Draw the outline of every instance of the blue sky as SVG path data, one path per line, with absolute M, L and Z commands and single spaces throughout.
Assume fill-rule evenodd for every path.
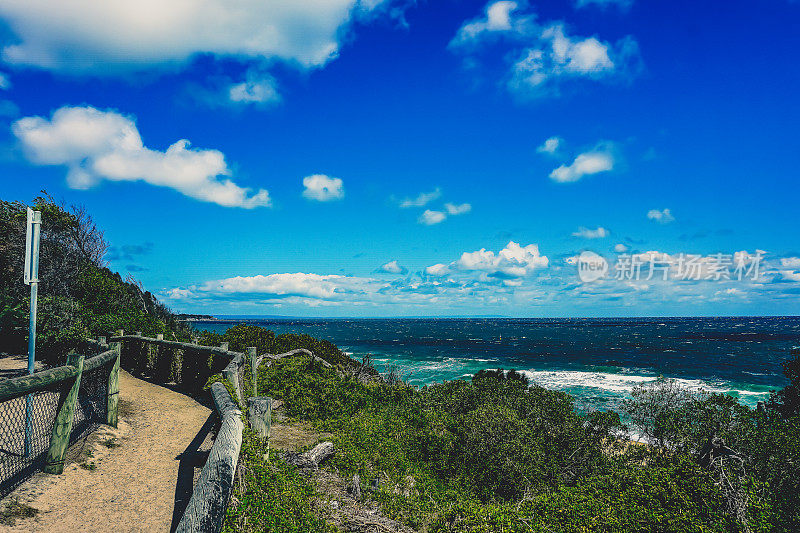
M 788 1 L 707 3 L 582 0 L 565 2 L 320 0 L 296 3 L 243 1 L 123 2 L 0 0 L 0 181 L 3 199 L 30 201 L 42 188 L 68 204 L 84 204 L 106 233 L 111 268 L 134 276 L 177 311 L 308 316 L 498 315 L 517 316 L 583 316 L 800 314 L 800 248 L 797 227 L 800 155 L 797 52 L 800 48 L 800 3 Z M 699 255 L 706 266 L 720 253 L 730 257 L 723 276 L 705 269 L 699 279 L 681 278 L 679 254 Z M 588 283 L 577 277 L 576 258 L 583 251 L 594 251 L 607 259 L 608 275 Z M 627 279 L 618 268 L 620 258 L 644 263 L 644 278 L 657 259 L 673 264 L 667 279 Z M 758 273 L 739 279 L 735 267 L 738 259 L 758 264 Z

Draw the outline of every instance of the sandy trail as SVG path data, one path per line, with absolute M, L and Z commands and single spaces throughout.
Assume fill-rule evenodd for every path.
M 209 417 L 210 410 L 189 397 L 133 377 L 125 371 L 120 371 L 121 414 L 120 427 L 116 430 L 103 426 L 93 437 L 84 451 L 80 463 L 69 464 L 61 476 L 38 474 L 15 491 L 11 496 L 39 511 L 35 517 L 20 519 L 12 526 L 0 526 L 0 531 L 83 531 L 146 532 L 169 531 L 172 520 L 181 455 L 191 443 Z

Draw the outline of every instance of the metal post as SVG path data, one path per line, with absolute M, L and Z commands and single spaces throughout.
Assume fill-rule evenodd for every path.
M 35 351 L 36 329 L 37 308 L 38 292 L 38 281 L 31 281 L 30 312 L 29 332 L 28 355 L 28 374 L 34 373 L 35 367 Z
M 31 282 L 30 315 L 29 335 L 28 358 L 28 374 L 33 374 L 35 365 L 35 349 L 36 327 L 36 314 L 37 306 L 38 286 L 38 282 Z M 32 422 L 33 414 L 32 395 L 28 394 L 26 397 L 26 416 L 25 439 L 25 457 L 29 456 L 31 452 L 32 440 Z
M 28 374 L 33 374 L 35 369 L 36 318 L 37 314 L 38 284 L 39 244 L 41 217 L 41 212 L 32 210 L 28 207 L 27 216 L 26 247 L 24 281 L 31 285 L 28 355 Z M 26 417 L 24 451 L 27 457 L 31 452 L 32 428 L 32 395 L 26 395 Z

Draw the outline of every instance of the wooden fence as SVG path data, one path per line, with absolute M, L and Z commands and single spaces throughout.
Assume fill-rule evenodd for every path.
M 66 365 L 31 374 L 0 381 L 0 493 L 5 495 L 40 468 L 49 473 L 59 474 L 63 471 L 65 457 L 69 445 L 97 424 L 103 423 L 116 427 L 118 418 L 119 371 L 121 347 L 115 343 L 111 348 L 95 356 L 87 358 L 82 355 L 69 355 Z
M 172 369 L 169 375 L 177 384 L 193 384 L 202 376 L 204 385 L 212 375 L 220 374 L 230 386 L 232 394 L 222 381 L 216 381 L 211 385 L 210 390 L 220 422 L 220 428 L 191 497 L 176 530 L 181 533 L 217 532 L 221 528 L 233 489 L 233 484 L 241 448 L 244 423 L 242 408 L 244 397 L 241 384 L 247 368 L 250 372 L 249 400 L 259 400 L 259 413 L 251 412 L 251 426 L 263 437 L 269 438 L 271 419 L 271 398 L 256 398 L 258 369 L 261 364 L 269 364 L 282 358 L 297 355 L 306 355 L 328 367 L 332 365 L 306 349 L 298 349 L 277 355 L 269 354 L 258 355 L 255 347 L 249 347 L 246 354 L 228 350 L 228 342 L 216 347 L 147 337 L 140 334 L 126 335 L 121 332 L 110 340 L 123 342 L 123 361 L 142 372 L 150 371 L 156 373 L 168 367 Z M 158 364 L 163 358 L 160 353 L 156 353 L 149 347 L 156 347 L 156 351 L 171 350 L 172 365 Z M 204 362 L 204 371 L 198 373 L 198 362 L 191 360 L 192 355 Z
M 213 382 L 210 390 L 220 422 L 220 429 L 177 529 L 181 533 L 217 532 L 221 527 L 231 495 L 242 442 L 244 422 L 240 406 L 244 400 L 240 383 L 246 366 L 250 371 L 252 396 L 256 396 L 258 366 L 263 363 L 269 364 L 281 358 L 299 354 L 308 355 L 329 367 L 329 363 L 304 348 L 276 355 L 266 354 L 259 356 L 254 348 L 248 348 L 246 354 L 229 350 L 227 342 L 218 347 L 166 340 L 160 335 L 154 338 L 143 336 L 140 332 L 129 336 L 120 330 L 110 340 L 112 348 L 88 359 L 80 355 L 69 355 L 67 365 L 0 382 L 0 421 L 3 407 L 14 403 L 17 409 L 29 398 L 38 394 L 48 394 L 56 408 L 44 425 L 51 428 L 46 450 L 34 450 L 30 466 L 42 461 L 44 472 L 59 474 L 63 471 L 65 454 L 69 445 L 75 438 L 74 421 L 94 420 L 99 410 L 105 415 L 100 422 L 116 427 L 118 419 L 119 373 L 121 362 L 126 370 L 164 382 L 173 382 L 190 392 L 198 393 L 213 375 L 220 374 L 229 385 L 232 394 L 222 381 Z M 14 431 L 5 431 L 0 424 L 0 483 L 4 481 L 5 470 L 10 471 L 8 457 L 25 456 L 21 453 L 9 452 L 9 448 L 20 447 L 24 434 L 24 427 L 17 419 Z M 262 410 L 254 427 L 263 436 L 269 437 L 271 398 L 249 398 L 262 401 Z M 102 410 L 92 409 L 91 400 L 99 397 L 95 385 L 93 393 L 87 386 L 86 375 L 92 375 L 98 381 L 99 371 L 108 371 L 102 374 Z M 108 348 L 104 337 L 87 343 Z M 82 411 L 93 411 L 94 418 L 87 414 Z M 19 476 L 19 472 L 13 471 L 11 475 Z
M 229 350 L 227 342 L 218 347 L 213 347 L 149 337 L 140 334 L 126 335 L 122 331 L 110 340 L 122 342 L 126 370 L 130 366 L 134 372 L 155 374 L 156 378 L 173 381 L 189 389 L 196 388 L 200 381 L 204 386 L 212 375 L 219 374 L 229 383 L 233 392 L 233 397 L 221 381 L 212 383 L 210 390 L 221 424 L 214 443 L 186 508 L 176 530 L 183 533 L 217 532 L 221 528 L 233 488 L 233 483 L 241 448 L 244 423 L 239 405 L 242 400 L 240 375 L 244 368 L 246 359 L 245 354 Z M 170 365 L 164 363 L 166 355 L 159 353 L 163 350 L 169 352 Z M 247 350 L 255 358 L 255 347 Z M 224 361 L 225 366 L 216 371 Z

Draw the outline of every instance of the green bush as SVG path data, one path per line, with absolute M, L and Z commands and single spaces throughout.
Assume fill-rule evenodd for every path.
M 39 276 L 39 303 L 37 317 L 37 359 L 51 365 L 63 364 L 69 351 L 84 351 L 86 337 L 106 336 L 119 329 L 144 332 L 149 335 L 163 333 L 177 338 L 188 339 L 190 329 L 178 322 L 173 314 L 151 294 L 132 279 L 124 280 L 118 274 L 106 268 L 103 257 L 107 248 L 101 233 L 81 208 L 67 209 L 46 196 L 35 199 L 31 207 L 42 212 Z M 29 298 L 29 288 L 22 283 L 27 204 L 0 201 L 0 330 L 0 339 L 5 349 L 23 353 L 27 344 Z
M 263 457 L 266 450 L 257 436 L 246 429 L 239 461 L 243 474 L 243 482 L 244 490 L 239 489 L 234 492 L 234 499 L 228 508 L 222 532 L 256 532 L 265 531 L 287 533 L 332 533 L 336 530 L 314 514 L 311 506 L 314 490 L 310 483 L 292 467 L 277 459 L 274 453 L 270 462 L 264 462 Z

